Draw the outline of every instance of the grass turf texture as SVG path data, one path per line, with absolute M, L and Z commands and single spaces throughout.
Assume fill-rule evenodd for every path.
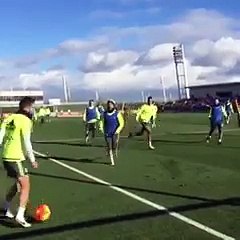
M 154 131 L 154 139 L 155 151 L 149 151 L 143 138 L 121 139 L 120 155 L 115 168 L 105 164 L 109 162 L 105 155 L 104 142 L 101 137 L 95 140 L 92 146 L 85 146 L 83 140 L 68 141 L 71 139 L 82 138 L 84 134 L 84 129 L 81 119 L 66 119 L 54 120 L 48 124 L 36 126 L 33 137 L 35 141 L 44 140 L 44 143 L 34 143 L 34 149 L 40 152 L 47 153 L 53 158 L 111 183 L 190 218 L 216 230 L 238 239 L 240 235 L 240 198 L 239 191 L 240 177 L 239 173 L 240 165 L 239 155 L 240 133 L 234 118 L 230 126 L 227 125 L 223 145 L 219 146 L 214 136 L 210 145 L 204 142 L 206 134 L 200 132 L 208 130 L 208 120 L 206 114 L 161 114 L 159 125 Z M 135 200 L 85 178 L 44 158 L 39 158 L 40 166 L 39 170 L 31 170 L 32 189 L 31 198 L 32 205 L 36 206 L 42 202 L 49 204 L 52 211 L 52 216 L 49 222 L 34 225 L 31 229 L 21 229 L 1 220 L 0 228 L 0 239 L 30 239 L 59 240 L 100 239 L 109 240 L 122 239 L 157 240 L 161 239 L 188 240 L 196 239 L 205 240 L 218 238 L 156 210 Z M 6 186 L 7 181 L 1 169 L 0 181 L 2 186 Z M 130 120 L 126 127 L 127 131 L 134 129 L 134 121 Z M 1 187 L 1 198 L 2 200 L 5 187 Z M 49 141 L 59 139 L 63 141 Z

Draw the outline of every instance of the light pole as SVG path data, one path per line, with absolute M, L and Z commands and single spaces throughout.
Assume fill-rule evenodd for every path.
M 173 47 L 173 56 L 175 65 L 176 77 L 178 90 L 178 94 L 179 100 L 184 99 L 189 99 L 190 97 L 188 85 L 188 81 L 186 73 L 185 59 L 184 52 L 184 48 L 183 44 L 180 44 Z

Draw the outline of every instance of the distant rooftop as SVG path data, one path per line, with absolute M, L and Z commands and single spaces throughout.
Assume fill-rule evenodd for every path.
M 235 86 L 240 85 L 240 82 L 227 82 L 223 83 L 215 83 L 211 84 L 197 85 L 189 86 L 188 88 L 192 89 L 195 88 L 200 88 L 215 87 L 230 86 Z

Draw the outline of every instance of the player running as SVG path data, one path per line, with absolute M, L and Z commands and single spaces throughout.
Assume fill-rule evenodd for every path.
M 214 104 L 215 105 L 211 106 L 209 117 L 210 121 L 210 130 L 206 140 L 208 144 L 210 142 L 212 135 L 216 128 L 218 128 L 218 144 L 220 144 L 222 143 L 223 133 L 224 117 L 227 118 L 227 116 L 226 112 L 224 108 L 220 103 L 218 99 L 216 99 Z
M 98 110 L 101 115 L 103 114 L 105 110 L 102 104 L 98 103 L 97 106 Z
M 45 120 L 46 114 L 45 116 L 46 111 L 45 113 L 45 109 L 42 105 L 42 107 L 40 107 L 38 114 L 39 119 L 41 124 L 45 123 L 45 122 L 46 118 Z
M 107 145 L 107 153 L 109 156 L 111 161 L 111 165 L 113 166 L 115 165 L 114 156 L 114 154 L 116 158 L 118 155 L 118 150 L 119 136 L 124 126 L 124 121 L 123 117 L 121 113 L 117 111 L 116 106 L 116 104 L 114 100 L 110 99 L 107 103 L 107 108 L 102 117 L 101 126 L 100 130 L 104 133 L 105 140 Z
M 225 108 L 227 116 L 226 123 L 229 124 L 231 119 L 232 114 L 234 113 L 232 104 L 229 98 L 226 103 Z
M 156 103 L 153 101 L 152 104 L 153 110 L 152 123 L 152 127 L 155 128 L 156 128 L 156 120 L 158 111 L 158 107 Z
M 130 132 L 129 137 L 136 136 L 142 136 L 146 131 L 147 135 L 147 141 L 149 149 L 154 150 L 155 148 L 152 144 L 152 125 L 154 124 L 156 117 L 156 109 L 153 105 L 152 102 L 152 98 L 151 95 L 148 99 L 147 104 L 145 104 L 138 110 L 136 118 L 137 122 L 139 122 L 141 125 L 141 129 L 140 131 L 135 133 L 136 134 L 131 133 Z
M 95 107 L 94 100 L 89 100 L 89 104 L 87 108 L 85 109 L 83 117 L 83 121 L 86 123 L 85 128 L 85 141 L 87 145 L 89 142 L 89 134 L 91 133 L 92 140 L 93 138 L 94 140 L 96 133 L 96 125 L 97 123 L 100 119 L 100 114 L 97 107 Z
M 26 165 L 25 161 L 26 157 L 30 160 L 33 168 L 38 168 L 38 164 L 35 159 L 30 138 L 31 138 L 32 123 L 31 118 L 31 114 L 32 110 L 33 102 L 32 98 L 28 97 L 24 97 L 20 102 L 19 109 L 17 113 L 11 115 L 4 120 L 1 126 L 0 135 L 0 144 L 2 144 L 2 155 L 4 168 L 8 176 L 9 177 L 15 179 L 15 181 L 8 191 L 6 195 L 6 200 L 4 208 L 5 210 L 5 216 L 9 218 L 14 218 L 14 216 L 10 209 L 11 202 L 16 195 L 19 190 L 20 194 L 20 198 L 19 206 L 17 214 L 15 218 L 16 222 L 25 228 L 31 227 L 31 224 L 26 221 L 24 216 L 27 203 L 28 203 L 30 190 L 30 182 Z
M 46 122 L 50 123 L 48 122 L 50 122 L 51 111 L 49 107 L 46 107 L 45 110 Z

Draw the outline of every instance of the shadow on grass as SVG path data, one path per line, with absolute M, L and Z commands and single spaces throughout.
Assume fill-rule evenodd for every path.
M 99 161 L 98 160 L 102 159 L 101 157 L 91 158 L 92 159 L 88 158 L 77 158 L 61 157 L 53 155 L 49 155 L 45 157 L 39 156 L 37 157 L 40 159 L 49 160 L 47 159 L 52 158 L 56 160 L 60 160 L 61 162 L 61 160 L 69 162 L 78 162 L 83 163 L 96 164 L 100 164 L 105 165 L 109 164 L 109 162 L 105 162 Z
M 235 199 L 227 199 L 225 200 L 207 203 L 192 204 L 183 206 L 179 206 L 171 208 L 167 210 L 154 210 L 137 213 L 126 214 L 122 215 L 106 217 L 93 219 L 85 221 L 66 224 L 56 226 L 47 228 L 43 228 L 32 230 L 21 232 L 17 232 L 8 234 L 0 235 L 0 239 L 8 240 L 11 239 L 31 239 L 37 236 L 45 236 L 60 233 L 74 231 L 86 228 L 90 228 L 102 226 L 107 225 L 120 223 L 132 221 L 137 221 L 150 218 L 155 218 L 160 216 L 167 215 L 171 212 L 183 212 L 188 211 L 205 208 L 214 207 L 228 203 L 228 204 L 236 200 L 239 202 L 240 200 L 239 198 Z
M 45 236 L 58 233 L 70 231 L 78 230 L 86 228 L 92 228 L 94 227 L 107 225 L 117 223 L 131 221 L 144 219 L 156 217 L 166 214 L 166 211 L 153 210 L 151 211 L 122 215 L 106 217 L 89 220 L 80 222 L 76 222 L 74 223 L 55 226 L 56 227 L 42 228 L 28 231 L 11 233 L 10 234 L 0 235 L 0 239 L 6 240 L 13 239 L 30 239 L 37 236 Z
M 81 147 L 92 147 L 101 148 L 105 147 L 105 145 L 95 144 L 90 144 L 75 142 L 63 142 L 55 141 L 57 142 L 52 141 L 48 141 L 42 142 L 34 141 L 36 142 L 32 142 L 36 144 L 47 145 L 62 145 L 66 146 Z
M 190 140 L 186 141 L 178 140 L 170 140 L 156 139 L 158 140 L 153 140 L 153 144 L 154 142 L 157 143 L 163 143 L 178 144 L 196 144 L 205 142 L 205 139 L 197 140 Z
M 205 198 L 204 197 L 192 196 L 180 194 L 173 193 L 162 191 L 147 189 L 136 187 L 127 186 L 115 184 L 110 185 L 113 186 L 118 187 L 122 189 L 135 191 L 138 192 L 145 192 L 149 193 L 162 195 L 167 196 L 180 198 L 205 202 L 206 202 L 206 204 L 210 206 L 219 205 L 226 205 L 239 206 L 240 204 L 240 198 L 235 198 L 237 197 L 225 199 L 222 200 Z M 52 175 L 40 173 L 32 172 L 31 175 L 42 177 L 52 178 L 70 181 L 78 182 L 84 184 L 89 184 L 103 186 L 107 186 L 100 183 L 92 181 L 79 179 L 70 178 L 62 176 Z M 197 204 L 193 204 L 194 206 Z M 186 206 L 190 206 L 192 205 L 188 205 Z
M 131 190 L 143 192 L 147 192 L 170 196 L 203 201 L 200 203 L 194 203 L 172 207 L 167 210 L 154 210 L 137 213 L 126 214 L 122 215 L 106 217 L 98 218 L 85 221 L 68 224 L 60 225 L 52 227 L 46 228 L 46 227 L 38 229 L 32 230 L 27 230 L 23 232 L 16 232 L 8 234 L 0 235 L 0 239 L 8 240 L 9 239 L 32 239 L 32 238 L 40 235 L 45 236 L 64 232 L 65 233 L 69 231 L 80 230 L 86 228 L 90 228 L 107 225 L 139 220 L 151 218 L 155 218 L 163 215 L 167 215 L 171 212 L 175 212 L 182 213 L 190 211 L 195 211 L 199 209 L 206 209 L 225 205 L 236 206 L 240 206 L 240 197 L 236 197 L 224 199 L 217 200 L 204 198 L 171 193 L 159 191 L 144 189 L 140 188 L 130 187 L 119 185 L 112 185 L 119 187 L 123 189 Z M 78 179 L 74 179 L 60 176 L 38 173 L 30 173 L 33 175 L 41 177 L 46 177 L 59 179 L 71 181 L 75 181 L 86 184 L 92 184 L 104 186 L 102 184 L 85 180 Z M 14 228 L 18 227 L 13 220 L 0 219 L 0 224 L 5 227 Z
M 0 225 L 1 225 L 8 228 L 23 228 L 18 224 L 17 223 L 14 219 L 12 219 L 6 218 L 4 215 L 4 211 L 2 210 L 0 210 Z M 34 224 L 40 224 L 40 222 L 38 222 L 32 217 L 33 216 L 27 215 L 26 219 L 29 223 Z M 0 239 L 2 239 L 1 236 L 0 234 Z

